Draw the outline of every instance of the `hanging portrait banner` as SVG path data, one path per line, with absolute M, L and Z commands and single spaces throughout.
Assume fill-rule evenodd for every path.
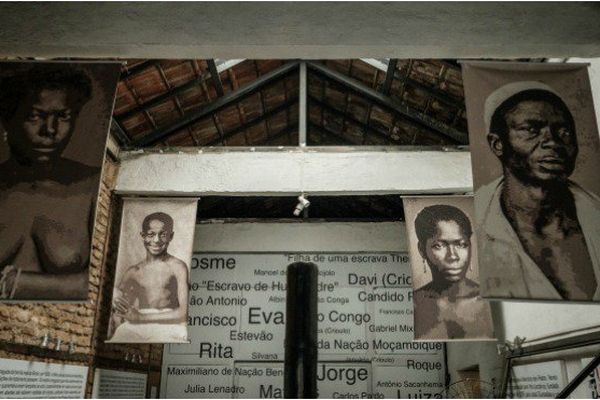
M 575 301 L 600 301 L 600 174 L 600 144 L 587 67 L 580 64 L 466 62 L 462 66 L 473 172 L 482 296 L 487 298 L 508 299 Z
M 23 62 L 0 62 L 0 130 L 3 134 L 0 140 L 0 301 L 86 301 L 88 296 L 89 265 L 92 233 L 107 138 L 121 63 Z
M 197 204 L 197 199 L 144 199 L 124 199 L 124 201 L 111 313 L 106 342 L 117 343 L 187 343 L 188 289 Z
M 473 198 L 469 196 L 430 196 L 428 197 L 404 197 L 403 202 L 409 243 L 410 261 L 412 272 L 415 340 L 451 341 L 456 340 L 493 340 L 493 327 L 490 307 L 487 301 L 480 299 L 479 270 L 477 260 L 476 240 L 474 230 L 474 217 Z

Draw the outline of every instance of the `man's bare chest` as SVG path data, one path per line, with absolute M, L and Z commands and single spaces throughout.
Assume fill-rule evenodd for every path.
M 544 274 L 563 296 L 570 299 L 587 300 L 593 297 L 597 285 L 593 266 L 582 231 L 578 228 L 565 235 L 551 235 L 522 234 L 521 239 L 526 251 Z

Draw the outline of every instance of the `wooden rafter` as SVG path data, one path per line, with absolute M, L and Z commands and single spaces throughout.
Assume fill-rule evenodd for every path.
M 218 97 L 222 97 L 224 94 L 224 90 L 216 64 L 213 58 L 206 61 L 208 62 L 207 63 L 208 67 L 210 73 L 211 79 L 215 88 Z
M 209 74 L 203 74 L 190 81 L 178 86 L 173 87 L 171 90 L 144 102 L 143 102 L 134 108 L 123 113 L 117 116 L 120 121 L 125 120 L 138 113 L 149 109 L 171 98 L 200 85 L 204 82 L 210 79 L 211 75 Z
M 166 75 L 164 70 L 159 63 L 156 67 L 158 71 L 162 81 L 167 91 L 170 92 L 172 88 L 170 83 Z M 174 95 L 172 97 L 180 116 L 186 115 L 179 100 L 178 96 Z M 188 132 L 190 137 L 195 145 L 199 145 L 192 131 L 191 127 L 188 127 Z
M 320 101 L 312 96 L 309 96 L 311 103 L 318 106 L 337 117 L 341 118 L 345 116 L 347 120 L 361 127 L 363 131 L 363 135 L 367 133 L 376 136 L 381 137 L 389 141 L 392 141 L 399 145 L 400 143 L 389 136 L 373 128 L 369 125 L 364 122 L 357 119 L 350 114 L 345 113 L 326 103 Z
M 259 90 L 269 83 L 286 76 L 299 66 L 297 61 L 293 61 L 284 64 L 280 67 L 261 76 L 253 82 L 238 89 L 238 90 L 230 92 L 219 98 L 197 111 L 184 116 L 167 126 L 155 130 L 149 134 L 142 137 L 133 144 L 139 147 L 154 144 L 166 138 L 173 133 L 185 128 L 193 124 L 203 118 L 217 112 L 222 109 L 235 103 Z
M 154 66 L 160 64 L 160 60 L 150 59 L 151 60 L 146 60 L 135 65 L 130 67 L 125 66 L 124 71 L 121 73 L 120 78 L 121 79 L 127 78 L 137 74 L 141 73 Z
M 319 74 L 333 80 L 381 105 L 402 115 L 417 124 L 446 136 L 460 143 L 464 144 L 468 143 L 468 138 L 466 133 L 460 131 L 455 128 L 440 122 L 434 118 L 414 109 L 411 107 L 372 89 L 364 85 L 360 82 L 336 71 L 330 69 L 321 64 L 313 62 L 307 62 L 310 69 Z
M 242 132 L 243 132 L 255 126 L 263 123 L 267 121 L 271 118 L 280 113 L 285 111 L 298 102 L 297 97 L 283 103 L 263 114 L 230 131 L 223 133 L 223 139 L 226 140 L 231 138 Z M 207 146 L 213 146 L 217 145 L 220 141 L 220 139 L 208 143 Z
M 396 68 L 397 70 L 398 59 L 390 59 L 388 65 L 384 82 L 381 88 L 381 92 L 385 95 L 389 95 L 390 90 L 395 76 Z

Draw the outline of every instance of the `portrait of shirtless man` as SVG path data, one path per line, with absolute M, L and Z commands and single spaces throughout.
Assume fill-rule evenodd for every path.
M 91 78 L 84 72 L 65 64 L 52 66 L 45 65 L 34 66 L 28 70 L 3 79 L 0 83 L 0 119 L 10 154 L 9 159 L 0 164 L 0 299 L 29 300 L 86 300 L 88 291 L 88 273 L 95 200 L 97 195 L 101 168 L 89 166 L 64 157 L 63 153 L 74 133 L 75 125 L 81 110 L 92 96 Z
M 152 342 L 162 343 L 187 341 L 188 265 L 168 252 L 168 247 L 174 236 L 172 216 L 162 212 L 156 212 L 145 216 L 140 234 L 146 253 L 144 259 L 126 269 L 116 286 L 113 297 L 113 313 L 109 330 L 109 342 L 135 343 Z

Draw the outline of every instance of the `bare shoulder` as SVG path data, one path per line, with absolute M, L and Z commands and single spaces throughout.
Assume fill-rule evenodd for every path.
M 170 257 L 166 263 L 170 266 L 174 273 L 183 273 L 183 272 L 187 273 L 188 271 L 188 267 L 186 263 L 180 259 L 174 256 L 170 255 Z

